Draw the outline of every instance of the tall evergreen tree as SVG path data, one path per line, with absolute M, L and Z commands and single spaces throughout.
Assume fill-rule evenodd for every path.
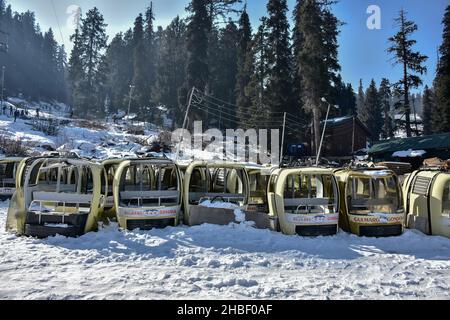
M 44 35 L 42 53 L 42 59 L 41 63 L 43 67 L 43 73 L 41 73 L 42 80 L 42 86 L 40 89 L 41 93 L 41 97 L 49 98 L 53 97 L 57 97 L 58 93 L 58 72 L 57 67 L 58 44 L 54 38 L 54 34 L 51 28 Z
M 432 118 L 433 114 L 435 111 L 435 106 L 434 101 L 433 92 L 426 84 L 423 94 L 423 109 L 422 113 L 423 125 L 423 131 L 424 135 L 431 135 L 435 129 L 433 127 Z
M 146 49 L 144 37 L 143 17 L 141 13 L 135 20 L 133 34 L 134 52 L 133 50 L 134 71 L 132 84 L 134 87 L 132 98 L 132 110 L 140 114 L 141 118 L 144 116 L 144 110 L 148 107 L 149 101 L 148 97 L 149 85 L 146 78 L 146 70 L 145 66 L 147 62 Z
M 237 66 L 236 87 L 235 91 L 236 97 L 237 113 L 241 116 L 248 111 L 251 106 L 251 100 L 246 90 L 246 88 L 250 83 L 253 72 L 253 58 L 251 53 L 252 47 L 252 30 L 249 17 L 245 7 L 240 17 L 239 24 L 239 44 L 237 54 Z
M 189 23 L 187 27 L 187 59 L 186 74 L 185 93 L 189 92 L 194 87 L 201 91 L 205 91 L 209 80 L 208 53 L 208 33 L 210 29 L 210 23 L 207 10 L 207 0 L 192 0 L 190 7 L 191 16 L 189 18 Z M 199 112 L 194 113 L 194 118 L 199 118 Z
M 357 114 L 359 115 L 361 114 L 364 107 L 365 100 L 365 96 L 363 84 L 363 80 L 361 79 L 360 78 L 359 84 L 357 96 Z
M 100 65 L 103 61 L 103 52 L 107 44 L 106 25 L 104 22 L 104 18 L 96 7 L 87 12 L 86 17 L 81 20 L 81 32 L 78 41 L 79 48 L 75 48 L 74 42 L 74 50 L 80 53 L 80 60 L 83 70 L 82 78 L 75 91 L 74 103 L 75 109 L 75 113 L 79 116 L 97 117 L 103 114 L 104 99 L 103 92 L 101 85 L 98 81 L 103 78 L 102 72 L 107 69 Z
M 270 109 L 267 103 L 266 88 L 265 86 L 268 80 L 268 62 L 267 45 L 268 39 L 267 18 L 263 17 L 261 20 L 257 33 L 256 33 L 252 42 L 252 49 L 249 53 L 246 60 L 247 65 L 246 67 L 252 74 L 250 82 L 246 88 L 246 93 L 250 99 L 251 103 L 251 107 L 243 118 L 242 124 L 247 127 L 256 128 L 261 128 L 261 123 L 267 122 L 270 117 Z
M 380 138 L 380 135 L 382 131 L 383 121 L 380 100 L 375 81 L 372 79 L 369 87 L 366 91 L 365 96 L 365 101 L 360 117 L 361 121 L 365 124 L 370 131 L 372 135 L 372 140 L 377 142 Z
M 145 16 L 145 33 L 144 37 L 145 43 L 145 53 L 146 59 L 145 63 L 142 67 L 145 71 L 145 81 L 146 89 L 144 94 L 145 98 L 149 103 L 149 107 L 154 108 L 155 106 L 152 100 L 152 90 L 156 83 L 156 69 L 160 62 L 160 57 L 159 55 L 160 51 L 158 47 L 159 44 L 162 40 L 162 29 L 158 38 L 158 34 L 155 35 L 154 27 L 154 23 L 155 17 L 153 6 L 153 2 L 150 2 L 150 4 L 146 11 Z M 152 120 L 155 110 L 153 110 L 149 120 Z
M 391 114 L 391 101 L 392 97 L 391 86 L 389 80 L 385 78 L 383 78 L 380 85 L 379 94 L 380 101 L 384 122 L 382 130 L 382 138 L 385 139 L 393 138 L 394 134 L 393 125 L 393 120 Z
M 70 97 L 71 102 L 75 110 L 81 108 L 79 99 L 81 83 L 84 78 L 84 73 L 82 59 L 82 40 L 80 30 L 78 27 L 70 38 L 73 43 L 73 48 L 70 55 L 68 71 L 68 76 L 70 87 L 71 96 Z
M 297 33 L 296 40 L 301 42 L 298 45 L 294 43 L 296 48 L 295 64 L 296 72 L 300 75 L 301 79 L 302 99 L 305 110 L 313 115 L 313 123 L 314 139 L 313 141 L 316 151 L 319 144 L 321 135 L 321 116 L 324 110 L 327 106 L 321 101 L 321 97 L 328 97 L 331 92 L 331 88 L 336 78 L 336 73 L 339 69 L 339 65 L 337 61 L 337 47 L 338 21 L 329 10 L 327 3 L 315 0 L 301 0 L 297 7 L 296 22 L 295 20 Z
M 444 17 L 442 22 L 444 27 L 442 44 L 439 49 L 440 57 L 437 69 L 436 77 L 434 82 L 436 113 L 441 119 L 434 122 L 434 127 L 437 132 L 450 132 L 450 4 L 446 9 Z
M 227 113 L 229 120 L 220 120 L 219 127 L 222 128 L 231 128 L 235 127 L 236 123 L 233 118 L 233 115 L 236 116 L 235 110 L 233 110 L 236 100 L 235 90 L 236 86 L 236 81 L 238 70 L 238 55 L 239 37 L 237 25 L 232 21 L 230 19 L 226 26 L 220 31 L 219 48 L 219 53 L 217 62 L 218 68 L 218 74 L 219 76 L 215 93 L 215 96 L 229 104 L 225 106 L 228 108 Z
M 269 16 L 267 21 L 268 33 L 268 52 L 269 80 L 267 86 L 267 92 L 270 110 L 273 112 L 295 112 L 293 105 L 292 68 L 292 55 L 290 43 L 289 25 L 286 14 L 288 9 L 286 0 L 269 0 L 267 7 Z
M 185 81 L 186 61 L 186 24 L 184 20 L 177 16 L 165 30 L 160 49 L 161 60 L 157 68 L 156 84 L 152 91 L 152 99 L 155 104 L 167 108 L 169 111 L 173 120 L 173 129 L 177 125 L 181 127 L 183 119 L 182 107 L 179 103 L 180 99 L 180 94 Z
M 395 21 L 396 26 L 399 28 L 399 32 L 395 36 L 388 38 L 392 46 L 388 48 L 388 52 L 393 54 L 395 63 L 401 65 L 403 69 L 403 75 L 401 80 L 395 84 L 397 92 L 403 97 L 402 106 L 403 112 L 405 113 L 406 127 L 406 132 L 408 137 L 412 136 L 410 113 L 411 115 L 411 108 L 409 98 L 411 89 L 416 88 L 422 84 L 422 81 L 419 75 L 422 75 L 427 72 L 427 68 L 423 64 L 429 58 L 414 50 L 413 47 L 417 41 L 410 38 L 418 30 L 418 26 L 414 22 L 407 19 L 406 12 L 402 9 Z

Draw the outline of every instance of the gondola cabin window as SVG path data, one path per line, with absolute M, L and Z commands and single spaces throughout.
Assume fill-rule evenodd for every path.
M 293 214 L 326 213 L 337 212 L 337 188 L 331 175 L 292 174 L 288 176 L 285 185 L 284 192 L 285 212 Z
M 444 188 L 442 202 L 442 213 L 450 218 L 450 181 L 447 181 Z
M 388 214 L 397 213 L 401 208 L 401 197 L 396 178 L 393 176 L 374 177 L 354 176 L 349 179 L 349 183 L 347 185 L 347 201 L 351 215 L 352 214 L 384 213 Z
M 219 168 L 200 166 L 193 169 L 189 182 L 189 205 L 198 205 L 206 201 L 221 202 L 228 202 L 238 204 L 242 203 L 244 201 L 248 186 L 245 180 L 245 169 L 227 168 Z
M 132 164 L 122 174 L 120 186 L 120 201 L 122 206 L 137 207 L 155 207 L 177 205 L 179 201 L 178 190 L 178 177 L 176 167 L 172 165 Z
M 11 188 L 15 187 L 15 175 L 17 168 L 17 164 L 19 163 L 12 162 L 10 163 L 6 163 L 0 164 L 0 187 L 7 188 Z

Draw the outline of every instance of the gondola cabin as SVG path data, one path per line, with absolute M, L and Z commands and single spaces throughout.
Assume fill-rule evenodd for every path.
M 184 177 L 184 223 L 190 226 L 207 223 L 211 224 L 226 225 L 233 222 L 241 222 L 241 217 L 235 215 L 240 210 L 246 210 L 249 198 L 249 180 L 248 175 L 243 164 L 222 162 L 214 163 L 210 163 L 203 161 L 198 161 L 190 164 L 187 168 Z M 242 217 L 242 221 L 245 221 L 245 217 Z
M 101 184 L 102 166 L 83 159 L 51 157 L 45 158 L 31 158 L 22 162 L 18 178 L 18 186 L 9 207 L 7 221 L 7 230 L 14 232 L 19 235 L 23 235 L 42 238 L 58 235 L 73 237 L 80 236 L 88 232 L 97 230 L 105 197 L 102 193 Z
M 312 167 L 310 168 L 283 168 L 275 170 L 270 178 L 268 188 L 268 201 L 270 213 L 270 217 L 276 229 L 287 235 L 314 236 L 322 236 L 335 235 L 338 230 L 339 206 L 339 194 L 338 185 L 331 169 Z
M 179 224 L 180 212 L 182 201 L 182 181 L 178 167 L 173 161 L 163 158 L 153 158 L 149 159 L 140 159 L 123 161 L 118 168 L 115 175 L 113 188 L 114 190 L 114 198 L 118 221 L 121 228 L 132 230 L 136 229 L 147 230 L 155 228 L 164 228 L 170 226 L 175 226 Z
M 10 199 L 13 195 L 15 191 L 16 185 L 16 175 L 20 164 L 23 158 L 5 158 L 0 160 L 0 201 L 4 201 Z
M 437 169 L 422 169 L 414 172 L 407 177 L 403 186 L 404 202 L 406 213 L 406 226 L 411 229 L 416 229 L 426 234 L 431 235 L 450 237 L 450 172 Z
M 112 219 L 116 218 L 116 210 L 114 202 L 113 187 L 113 183 L 115 174 L 119 166 L 124 160 L 122 159 L 109 159 L 102 162 L 102 164 L 104 171 L 104 176 L 102 179 L 102 193 L 106 195 L 104 210 L 104 217 Z
M 335 171 L 335 175 L 339 183 L 341 196 L 340 225 L 343 230 L 360 236 L 375 237 L 380 237 L 397 236 L 403 233 L 404 212 L 402 198 L 402 193 L 398 179 L 395 173 L 387 168 L 379 167 L 368 168 L 363 167 L 361 168 L 354 168 L 340 169 Z
M 250 194 L 249 203 L 247 207 L 247 211 L 253 212 L 269 213 L 267 194 L 267 188 L 271 174 L 275 167 L 271 167 L 256 165 L 247 165 L 246 168 L 249 178 L 249 184 Z

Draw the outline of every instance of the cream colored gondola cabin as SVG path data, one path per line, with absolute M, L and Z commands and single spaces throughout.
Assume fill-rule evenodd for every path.
M 29 158 L 21 162 L 19 174 L 16 180 L 17 187 L 9 207 L 6 229 L 17 234 L 42 238 L 51 236 L 60 235 L 72 237 L 80 236 L 88 232 L 97 230 L 103 208 L 105 196 L 101 191 L 101 176 L 103 172 L 102 166 L 83 159 L 58 157 Z
M 239 222 L 236 216 L 236 210 L 246 210 L 249 199 L 249 179 L 244 164 L 221 162 L 214 163 L 203 161 L 197 161 L 192 163 L 188 166 L 184 175 L 184 223 L 189 226 L 198 225 L 206 223 L 222 225 L 226 225 L 233 222 Z
M 113 188 L 113 183 L 115 174 L 118 168 L 122 162 L 127 159 L 108 159 L 101 163 L 104 169 L 105 178 L 102 179 L 102 191 L 106 196 L 104 211 L 104 218 L 115 219 L 117 215 L 114 201 Z
M 16 187 L 16 177 L 20 164 L 24 158 L 14 157 L 16 158 L 5 158 L 0 160 L 0 201 L 11 199 L 15 191 Z
M 431 235 L 450 237 L 450 173 L 436 169 L 423 169 L 414 172 L 407 177 L 403 185 L 404 202 L 406 213 L 406 227 L 412 229 L 416 229 L 426 234 Z
M 335 235 L 338 230 L 339 206 L 339 192 L 337 183 L 333 174 L 332 170 L 324 168 L 284 168 L 275 170 L 270 178 L 268 188 L 268 201 L 270 212 L 270 217 L 274 222 L 274 227 L 287 235 L 314 236 L 322 236 Z
M 249 203 L 247 207 L 247 212 L 252 212 L 269 213 L 267 193 L 267 188 L 271 174 L 277 167 L 270 166 L 254 165 L 246 165 L 246 170 L 249 177 L 249 184 L 250 194 Z
M 170 226 L 174 226 L 179 225 L 182 200 L 182 181 L 178 167 L 173 161 L 163 158 L 152 158 L 150 159 L 139 159 L 123 161 L 119 166 L 115 174 L 113 188 L 114 199 L 117 215 L 117 219 L 121 228 L 132 230 L 136 229 L 147 230 L 155 228 L 164 228 Z
M 363 167 L 361 168 L 349 168 L 336 170 L 335 175 L 339 183 L 341 197 L 340 224 L 341 228 L 346 231 L 360 236 L 377 237 L 400 236 L 403 232 L 404 212 L 401 189 L 398 178 L 394 172 L 386 168 L 380 167 Z

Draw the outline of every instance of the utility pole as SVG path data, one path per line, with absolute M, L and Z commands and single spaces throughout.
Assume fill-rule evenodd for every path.
M 194 93 L 195 93 L 196 88 L 194 86 L 191 91 L 187 107 L 186 111 L 185 116 L 182 127 L 182 130 L 184 130 L 188 120 L 188 116 L 190 109 Z M 176 158 L 176 162 L 178 159 L 180 150 L 183 137 L 182 134 L 181 134 L 179 143 L 177 149 Z
M 286 120 L 287 114 L 285 111 L 283 121 L 283 127 L 282 138 L 281 145 L 280 162 L 280 168 L 281 166 L 283 161 L 284 145 L 285 136 Z
M 322 147 L 325 134 L 328 120 L 329 115 L 330 111 L 332 105 L 324 98 L 322 98 L 322 102 L 324 102 L 328 104 L 328 108 L 325 121 L 321 139 L 317 155 L 316 162 L 316 166 L 318 166 L 319 165 L 321 152 Z M 339 109 L 339 106 L 335 105 L 334 104 L 334 108 Z
M 5 71 L 6 67 L 4 66 L 2 66 L 2 82 L 1 99 L 1 105 L 2 111 L 3 113 L 4 99 L 4 93 L 5 77 Z
M 130 111 L 131 105 L 132 93 L 135 86 L 134 85 L 130 85 L 129 101 L 128 110 L 127 117 L 128 115 L 128 121 L 130 118 Z

